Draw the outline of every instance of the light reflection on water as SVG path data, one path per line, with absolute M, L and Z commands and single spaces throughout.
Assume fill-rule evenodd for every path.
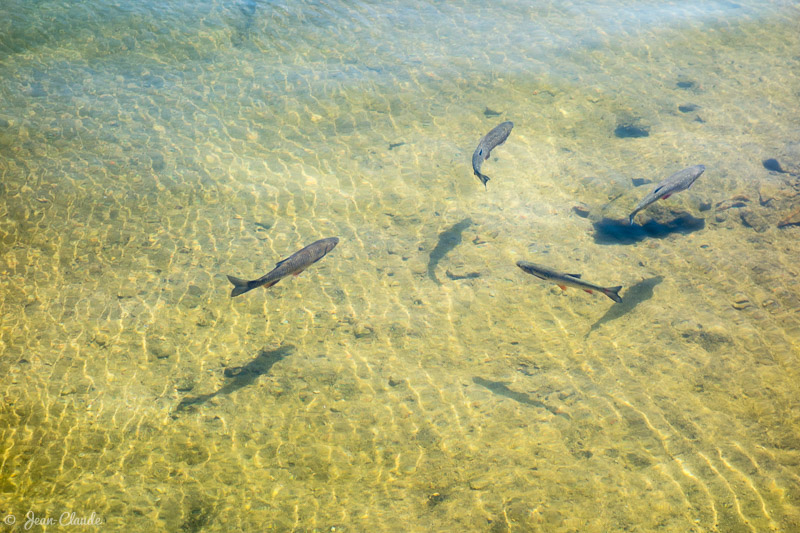
M 797 6 L 787 2 L 474 3 L 100 2 L 78 4 L 53 1 L 0 7 L 0 251 L 0 488 L 8 515 L 100 514 L 108 527 L 136 530 L 372 530 L 613 531 L 627 529 L 682 531 L 791 531 L 800 527 L 799 292 L 795 286 L 800 162 Z M 232 299 L 226 274 L 256 278 L 303 245 L 334 234 L 342 240 L 334 251 L 300 275 Z M 608 286 L 623 284 L 623 303 L 542 282 L 514 266 L 524 258 Z M 698 162 L 708 169 L 692 188 L 639 213 L 634 229 L 624 224 L 632 207 L 662 178 Z M 493 178 L 485 190 L 471 172 L 470 157 L 480 136 L 505 119 L 515 128 L 482 169 Z M 775 157 L 786 173 L 764 168 Z M 624 139 L 614 131 L 645 132 Z

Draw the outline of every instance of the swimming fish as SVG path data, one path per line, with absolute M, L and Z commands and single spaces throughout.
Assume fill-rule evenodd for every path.
M 310 265 L 320 260 L 337 245 L 339 240 L 336 236 L 316 241 L 277 263 L 274 269 L 262 277 L 255 280 L 245 280 L 228 275 L 228 279 L 234 286 L 230 297 L 239 295 L 261 286 L 271 287 L 290 274 L 297 276 Z
M 584 281 L 580 279 L 581 274 L 566 274 L 555 271 L 546 267 L 525 261 L 518 261 L 517 266 L 526 272 L 546 281 L 550 281 L 554 283 L 564 290 L 569 286 L 583 290 L 591 294 L 595 291 L 601 292 L 617 303 L 622 302 L 622 300 L 618 293 L 623 286 L 603 287 Z
M 483 162 L 488 159 L 493 148 L 504 143 L 508 137 L 513 127 L 513 122 L 507 121 L 500 124 L 494 128 L 481 139 L 472 157 L 472 165 L 475 174 L 485 187 L 490 178 L 479 171 Z
M 675 173 L 658 183 L 650 193 L 642 199 L 629 216 L 629 224 L 633 224 L 634 217 L 639 212 L 660 199 L 665 199 L 675 193 L 688 189 L 694 182 L 705 170 L 705 166 L 701 164 L 686 168 Z

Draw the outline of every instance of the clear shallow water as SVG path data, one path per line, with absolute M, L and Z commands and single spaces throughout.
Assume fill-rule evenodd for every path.
M 406 531 L 793 531 L 800 527 L 800 406 L 798 225 L 776 227 L 798 208 L 798 8 L 792 3 L 509 3 L 287 4 L 6 2 L 0 28 L 0 306 L 0 501 L 5 515 L 99 514 L 107 529 L 191 531 L 271 530 Z M 230 300 L 226 274 L 255 278 L 305 243 L 334 234 L 342 239 L 335 251 L 298 277 Z M 632 179 L 656 181 L 697 162 L 708 168 L 692 188 L 638 215 L 637 222 L 665 225 L 658 238 L 617 226 L 651 186 L 634 187 Z M 623 284 L 623 303 L 541 283 L 513 265 L 519 259 L 540 262 L 605 285 Z M 510 138 L 482 168 L 492 178 L 486 191 L 472 174 L 469 160 L 479 138 L 503 119 L 516 123 Z M 618 138 L 618 126 L 641 127 L 648 137 Z M 764 169 L 765 158 L 775 158 L 793 175 Z

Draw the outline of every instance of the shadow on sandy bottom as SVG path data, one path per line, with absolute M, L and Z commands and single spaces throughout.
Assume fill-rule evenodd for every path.
M 595 330 L 605 323 L 616 319 L 631 312 L 637 305 L 653 297 L 654 291 L 654 287 L 663 281 L 663 276 L 657 276 L 640 281 L 625 291 L 623 299 L 619 304 L 610 307 L 608 311 L 596 322 L 593 324 L 584 337 L 587 337 Z
M 705 225 L 705 220 L 691 215 L 687 213 L 683 213 L 669 222 L 663 223 L 651 219 L 641 225 L 631 224 L 627 221 L 605 218 L 593 224 L 595 231 L 594 239 L 597 244 L 633 244 L 648 238 L 663 238 L 674 233 L 688 234 L 703 229 Z
M 546 404 L 537 399 L 533 398 L 527 394 L 511 390 L 505 382 L 495 381 L 490 380 L 479 377 L 474 377 L 473 382 L 478 385 L 484 387 L 496 395 L 511 399 L 522 404 L 541 408 L 545 409 L 555 415 L 569 419 L 571 418 L 568 414 L 561 410 Z
M 435 269 L 440 260 L 449 252 L 461 243 L 463 231 L 469 227 L 472 223 L 471 218 L 466 218 L 439 234 L 437 244 L 430 254 L 427 271 L 430 278 L 439 285 L 442 285 L 436 276 Z
M 183 411 L 202 404 L 219 395 L 227 395 L 253 383 L 260 376 L 268 373 L 273 365 L 294 351 L 294 345 L 285 345 L 274 350 L 262 349 L 256 357 L 245 365 L 238 367 L 229 367 L 224 370 L 224 376 L 230 380 L 219 389 L 211 393 L 192 397 L 184 397 L 172 413 L 173 418 Z

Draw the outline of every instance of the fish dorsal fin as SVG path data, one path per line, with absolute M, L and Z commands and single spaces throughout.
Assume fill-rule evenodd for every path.
M 569 276 L 575 278 L 581 278 L 581 274 L 566 274 Z
M 279 261 L 275 264 L 275 267 L 277 267 L 279 266 L 288 260 L 290 258 L 286 258 Z
M 657 187 L 653 189 L 652 194 L 654 195 L 658 194 L 658 190 L 659 192 L 662 188 L 663 190 L 663 186 L 657 186 Z

